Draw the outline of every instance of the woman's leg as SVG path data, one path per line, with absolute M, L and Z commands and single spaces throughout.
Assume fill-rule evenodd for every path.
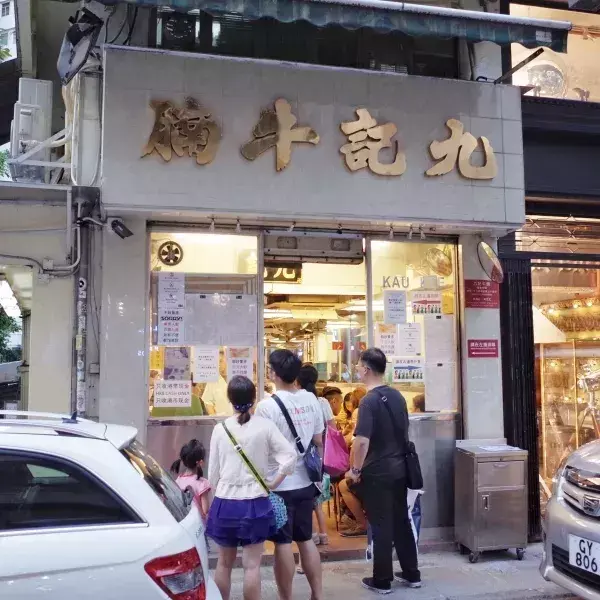
M 260 570 L 261 560 L 264 548 L 264 543 L 263 543 L 243 547 L 242 561 L 244 572 L 243 595 L 244 600 L 261 600 L 261 585 Z
M 356 519 L 357 527 L 362 530 L 366 530 L 367 524 L 362 505 L 360 501 L 350 490 L 348 486 L 348 482 L 344 479 L 339 483 L 339 491 L 348 509 Z
M 327 524 L 325 516 L 323 510 L 322 504 L 320 504 L 315 507 L 314 511 L 318 525 L 317 529 L 319 536 L 319 544 L 326 544 L 328 541 L 328 535 Z
M 219 547 L 219 554 L 217 566 L 215 573 L 215 582 L 221 594 L 223 600 L 229 600 L 231 587 L 231 575 L 233 567 L 235 563 L 237 552 L 237 548 Z

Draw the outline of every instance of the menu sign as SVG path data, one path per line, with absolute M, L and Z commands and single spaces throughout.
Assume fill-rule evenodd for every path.
M 499 347 L 498 340 L 486 340 L 479 339 L 475 340 L 468 340 L 468 358 L 499 358 Z
M 465 302 L 466 308 L 472 308 L 499 309 L 499 284 L 489 280 L 473 280 L 465 279 Z

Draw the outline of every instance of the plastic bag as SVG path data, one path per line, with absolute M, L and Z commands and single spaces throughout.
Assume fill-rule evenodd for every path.
M 349 469 L 349 452 L 343 435 L 335 428 L 328 425 L 325 440 L 324 459 L 323 463 L 325 472 L 333 477 L 343 476 Z

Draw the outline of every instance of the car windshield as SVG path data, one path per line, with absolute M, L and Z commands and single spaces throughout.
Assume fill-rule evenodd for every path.
M 147 453 L 143 445 L 135 440 L 122 450 L 123 454 L 149 485 L 158 496 L 175 519 L 180 522 L 188 515 L 191 507 L 191 503 L 188 497 L 179 487 L 167 471 L 161 467 L 159 463 L 151 456 Z

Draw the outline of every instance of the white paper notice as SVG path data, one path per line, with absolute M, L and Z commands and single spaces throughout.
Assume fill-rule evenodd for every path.
M 194 383 L 206 383 L 217 382 L 219 379 L 219 346 L 195 346 L 193 349 L 193 377 Z
M 425 355 L 428 362 L 454 362 L 456 359 L 456 353 L 454 323 L 454 317 L 451 315 L 427 315 L 424 317 L 425 339 Z
M 376 323 L 376 346 L 382 350 L 388 357 L 398 354 L 397 350 L 397 325 L 390 324 Z
M 177 308 L 164 308 L 158 310 L 158 345 L 183 345 L 184 341 L 184 310 Z
M 386 289 L 384 292 L 384 322 L 387 324 L 402 324 L 406 323 L 407 317 L 407 301 L 406 292 L 402 290 L 392 290 Z
M 255 346 L 257 342 L 257 297 L 253 295 L 211 293 L 213 294 L 185 294 L 185 340 L 187 344 L 194 345 L 237 346 Z
M 154 386 L 154 406 L 157 408 L 185 408 L 192 406 L 191 385 L 191 380 L 177 381 L 170 381 L 156 380 Z
M 432 411 L 446 411 L 455 410 L 457 406 L 456 381 L 456 364 L 452 362 L 431 362 L 427 361 L 425 371 L 425 375 L 427 383 L 425 389 L 425 409 L 427 412 Z
M 402 356 L 420 356 L 422 352 L 421 333 L 421 323 L 407 323 L 398 326 L 398 330 L 397 349 L 395 354 Z
M 254 372 L 253 371 L 253 348 L 249 347 L 227 347 L 227 377 L 229 381 L 236 376 L 244 376 L 250 379 L 253 379 Z
M 163 272 L 158 273 L 158 308 L 178 308 L 183 309 L 185 306 L 185 273 Z
M 393 382 L 398 383 L 409 383 L 414 382 L 423 383 L 425 377 L 424 360 L 421 358 L 397 358 L 392 358 Z

